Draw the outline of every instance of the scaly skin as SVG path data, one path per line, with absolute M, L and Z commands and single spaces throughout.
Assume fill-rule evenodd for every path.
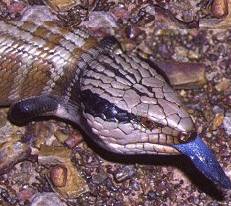
M 35 24 L 31 22 L 8 22 L 8 23 L 1 21 L 0 24 L 0 74 L 2 78 L 0 85 L 1 90 L 0 95 L 1 104 L 9 104 L 15 101 L 28 97 L 51 93 L 60 96 L 65 96 L 70 83 L 73 79 L 79 68 L 76 67 L 77 62 L 79 61 L 80 55 L 91 48 L 96 46 L 97 41 L 81 30 L 77 30 L 75 33 L 59 27 L 52 22 L 45 22 Z

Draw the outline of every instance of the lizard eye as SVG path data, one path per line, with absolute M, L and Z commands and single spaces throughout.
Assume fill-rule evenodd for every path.
M 140 117 L 139 120 L 140 120 L 140 124 L 145 128 L 150 130 L 150 131 L 154 129 L 155 128 L 157 128 L 161 125 L 159 125 L 153 121 L 151 120 L 147 117 Z

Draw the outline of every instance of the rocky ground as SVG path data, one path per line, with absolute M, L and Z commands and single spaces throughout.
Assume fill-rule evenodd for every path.
M 231 191 L 217 188 L 195 169 L 190 162 L 182 157 L 134 156 L 120 156 L 106 152 L 92 143 L 76 126 L 53 120 L 34 123 L 23 127 L 14 126 L 7 121 L 6 115 L 7 109 L 1 109 L 0 114 L 0 172 L 0 205 L 30 205 L 37 206 L 43 202 L 43 205 L 81 205 L 112 206 L 132 205 L 137 206 L 166 205 L 231 205 Z M 56 1 L 55 7 L 50 0 L 49 3 L 53 11 L 45 17 L 54 20 L 60 19 L 65 24 L 74 27 L 80 23 L 87 28 L 98 38 L 110 34 L 116 35 L 122 44 L 125 51 L 134 52 L 155 62 L 168 62 L 167 69 L 175 75 L 177 82 L 173 78 L 172 83 L 187 108 L 204 140 L 213 150 L 227 175 L 231 178 L 231 55 L 231 29 L 217 29 L 197 28 L 201 19 L 213 19 L 214 15 L 209 8 L 204 6 L 206 2 L 196 1 L 133 1 L 94 1 L 82 2 L 82 7 L 78 7 L 83 19 L 75 19 L 74 11 L 69 8 L 65 10 L 63 4 L 58 2 L 73 2 L 71 1 Z M 46 16 L 42 12 L 48 6 L 39 1 L 15 1 L 5 0 L 0 3 L 1 18 L 36 18 L 37 13 Z M 181 62 L 182 75 L 177 77 L 178 66 L 169 67 L 175 62 Z M 62 17 L 66 15 L 70 18 L 68 22 Z M 185 67 L 189 68 L 190 73 L 186 73 Z M 219 21 L 224 21 L 225 17 Z M 187 82 L 183 81 L 187 77 Z

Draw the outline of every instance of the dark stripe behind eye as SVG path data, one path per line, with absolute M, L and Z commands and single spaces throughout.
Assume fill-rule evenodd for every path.
M 125 123 L 136 119 L 135 115 L 127 112 L 127 111 L 124 110 L 119 108 L 105 99 L 101 97 L 97 94 L 93 93 L 89 90 L 85 90 L 81 92 L 81 97 L 82 101 L 84 104 L 85 108 L 85 112 L 90 114 L 94 116 L 95 117 L 99 117 L 107 121 L 111 121 L 115 122 L 117 121 Z

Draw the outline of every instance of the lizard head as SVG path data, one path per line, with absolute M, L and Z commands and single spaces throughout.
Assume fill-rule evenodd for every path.
M 191 119 L 174 92 L 162 76 L 157 73 L 156 70 L 147 63 L 135 56 L 112 52 L 104 53 L 99 54 L 97 58 L 89 63 L 83 74 L 80 82 L 81 88 L 82 113 L 89 127 L 92 131 L 105 145 L 110 150 L 118 153 L 133 154 L 140 154 L 144 153 L 151 154 L 175 154 L 180 153 L 171 145 L 180 143 L 182 139 L 188 140 L 192 131 L 194 131 L 194 126 Z

